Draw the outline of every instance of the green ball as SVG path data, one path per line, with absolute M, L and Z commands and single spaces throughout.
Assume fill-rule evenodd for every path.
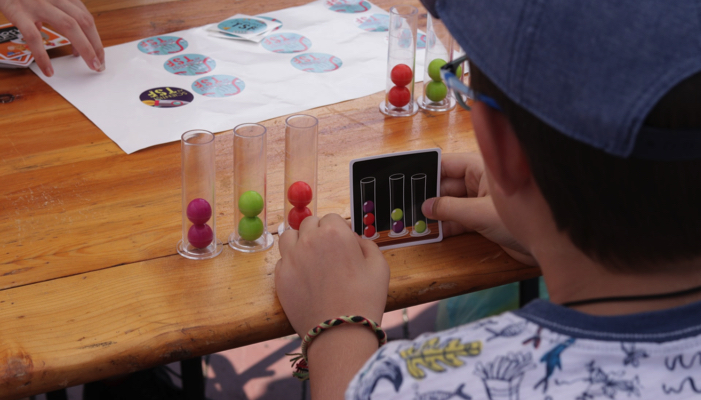
M 416 221 L 414 228 L 414 230 L 418 233 L 423 233 L 426 229 L 426 222 L 422 220 L 421 220 L 417 222 Z
M 264 201 L 262 196 L 258 193 L 254 191 L 247 191 L 240 196 L 238 204 L 238 207 L 241 213 L 247 217 L 254 217 L 261 213 L 264 207 Z
M 244 217 L 239 221 L 238 232 L 242 239 L 250 241 L 254 241 L 260 237 L 263 234 L 264 228 L 262 220 L 259 217 L 256 216 L 252 217 Z
M 438 58 L 433 60 L 429 63 L 428 70 L 429 77 L 434 81 L 439 82 L 443 81 L 442 80 L 440 74 L 440 68 L 447 63 L 446 62 L 446 61 Z
M 402 219 L 403 215 L 403 213 L 401 209 L 397 208 L 391 212 L 391 219 L 394 221 L 399 221 Z
M 456 73 L 456 77 L 461 78 L 463 75 L 462 66 L 459 66 Z
M 439 102 L 446 98 L 448 92 L 447 88 L 445 84 L 441 82 L 429 82 L 425 90 L 425 94 L 428 99 L 434 102 Z

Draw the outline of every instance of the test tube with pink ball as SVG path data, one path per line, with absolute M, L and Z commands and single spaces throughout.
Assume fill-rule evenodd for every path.
M 362 238 L 374 240 L 379 237 L 379 233 L 377 232 L 376 205 L 376 179 L 373 177 L 367 177 L 360 180 L 361 204 L 362 227 L 363 231 Z
M 216 230 L 215 161 L 216 157 L 215 146 L 215 136 L 210 132 L 203 130 L 191 130 L 183 134 L 181 138 L 182 186 L 182 238 L 177 245 L 177 252 L 184 257 L 197 260 L 213 258 L 222 252 L 222 242 L 217 239 Z

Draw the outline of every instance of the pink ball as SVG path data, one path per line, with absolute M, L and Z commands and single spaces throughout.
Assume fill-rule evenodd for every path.
M 194 224 L 199 225 L 204 224 L 211 218 L 212 214 L 212 209 L 209 203 L 204 199 L 200 198 L 196 198 L 189 203 L 186 210 L 187 218 Z
M 188 232 L 188 241 L 193 247 L 198 248 L 204 248 L 208 246 L 213 240 L 213 232 L 210 226 L 206 224 L 196 224 L 191 226 Z

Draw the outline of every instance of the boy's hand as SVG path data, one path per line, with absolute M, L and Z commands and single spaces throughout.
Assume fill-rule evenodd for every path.
M 48 78 L 54 74 L 49 57 L 45 49 L 40 31 L 43 22 L 49 23 L 60 33 L 64 35 L 71 41 L 74 54 L 81 56 L 90 69 L 98 72 L 104 70 L 104 50 L 92 16 L 83 3 L 79 0 L 0 0 L 0 10 L 21 32 L 39 67 Z
M 326 320 L 344 315 L 358 315 L 371 319 L 380 324 L 386 303 L 389 279 L 389 266 L 375 243 L 369 240 L 362 239 L 350 229 L 346 220 L 336 214 L 329 214 L 320 219 L 314 216 L 308 217 L 301 223 L 299 231 L 287 230 L 280 236 L 279 247 L 281 257 L 276 266 L 275 284 L 278 297 L 285 312 L 295 331 L 302 337 L 312 328 Z
M 443 196 L 426 200 L 422 207 L 422 212 L 429 218 L 443 221 L 443 232 L 446 237 L 457 235 L 462 233 L 475 231 L 492 241 L 498 244 L 513 258 L 525 264 L 532 265 L 537 265 L 536 260 L 514 238 L 504 225 L 495 208 L 490 195 L 482 157 L 480 153 L 463 153 L 459 154 L 443 154 L 441 165 L 441 192 Z

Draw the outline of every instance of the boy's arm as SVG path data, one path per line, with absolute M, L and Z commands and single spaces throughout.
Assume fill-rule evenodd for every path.
M 276 266 L 275 284 L 278 297 L 289 321 L 297 333 L 303 337 L 312 328 L 326 320 L 346 315 L 362 316 L 380 324 L 386 303 L 389 279 L 389 268 L 382 254 L 375 243 L 361 238 L 352 231 L 345 220 L 336 214 L 331 214 L 322 218 L 308 217 L 301 223 L 299 231 L 289 230 L 281 235 L 279 245 L 281 257 Z M 372 331 L 365 326 L 344 324 L 327 330 L 315 338 L 308 350 L 311 387 L 315 399 L 342 399 L 348 384 L 358 370 L 378 347 L 378 341 Z

